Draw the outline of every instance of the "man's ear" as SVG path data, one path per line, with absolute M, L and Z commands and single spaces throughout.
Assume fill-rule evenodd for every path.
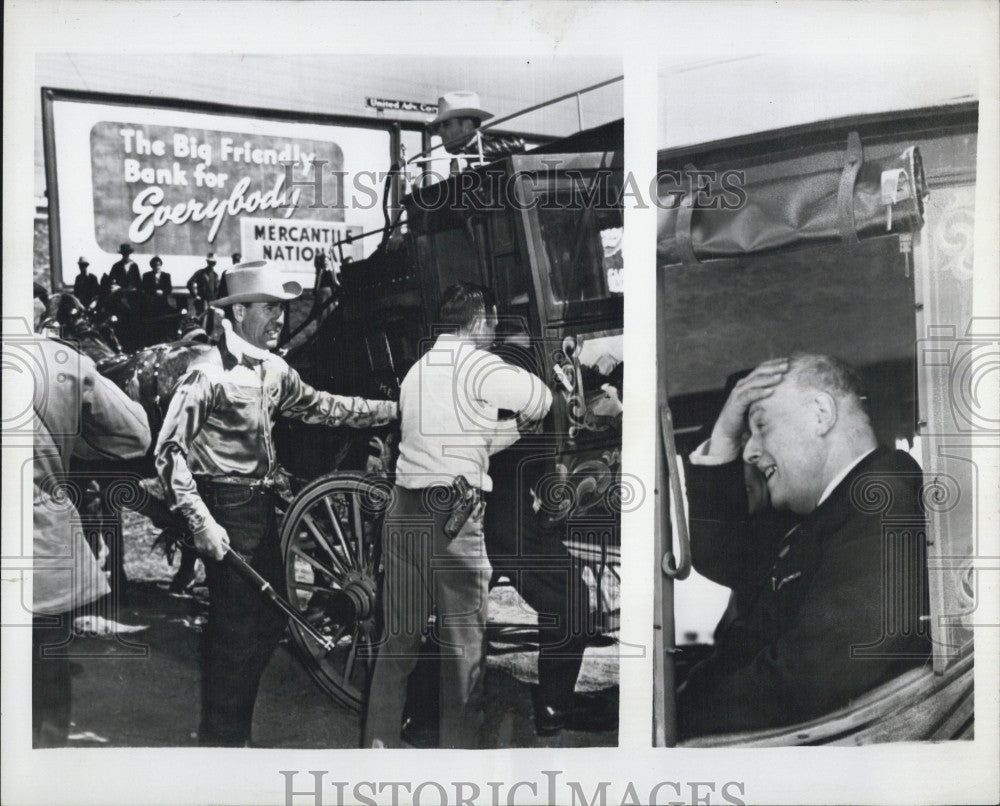
M 812 400 L 815 413 L 818 435 L 822 436 L 826 434 L 833 428 L 837 421 L 838 417 L 837 404 L 833 396 L 826 392 L 817 392 Z
M 246 308 L 245 306 L 239 303 L 235 303 L 233 306 L 233 318 L 236 323 L 242 323 L 245 316 Z

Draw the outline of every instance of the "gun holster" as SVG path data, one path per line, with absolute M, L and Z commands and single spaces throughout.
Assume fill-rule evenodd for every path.
M 482 505 L 480 489 L 471 486 L 463 475 L 455 476 L 452 486 L 453 497 L 450 514 L 445 524 L 444 529 L 446 535 L 450 540 L 456 537 L 473 514 L 481 510 Z

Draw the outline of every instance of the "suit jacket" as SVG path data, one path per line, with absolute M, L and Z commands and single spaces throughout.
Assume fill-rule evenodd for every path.
M 918 465 L 904 452 L 879 448 L 860 462 L 818 507 L 786 535 L 772 518 L 749 517 L 740 460 L 716 467 L 689 465 L 687 471 L 693 561 L 700 572 L 736 590 L 737 608 L 730 623 L 721 625 L 713 656 L 693 669 L 678 693 L 678 732 L 681 737 L 779 727 L 821 717 L 911 667 L 925 662 L 930 652 L 927 622 L 920 617 L 928 612 L 925 521 L 919 498 L 922 476 Z M 887 567 L 895 572 L 882 581 Z
M 107 276 L 110 284 L 116 284 L 123 288 L 127 287 L 137 289 L 139 289 L 141 282 L 140 270 L 135 262 L 127 258 L 123 258 L 113 264 Z
M 192 297 L 201 300 L 212 301 L 218 297 L 219 277 L 213 268 L 205 266 L 194 273 L 188 282 L 187 287 Z
M 170 295 L 173 288 L 170 274 L 166 272 L 161 271 L 157 278 L 154 271 L 150 270 L 142 275 L 142 290 L 148 294 L 155 296 L 156 291 L 162 291 L 165 296 Z
M 78 274 L 74 283 L 74 294 L 80 301 L 85 306 L 89 305 L 99 294 L 99 282 L 96 276 L 89 274 Z

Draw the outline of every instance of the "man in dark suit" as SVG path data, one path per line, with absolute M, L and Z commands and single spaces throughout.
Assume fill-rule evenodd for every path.
M 820 717 L 928 659 L 925 524 L 920 502 L 921 468 L 905 453 L 877 446 L 857 372 L 832 357 L 802 354 L 762 364 L 734 386 L 709 438 L 690 457 L 686 468 L 693 557 L 700 572 L 735 589 L 737 610 L 721 624 L 712 656 L 692 669 L 678 692 L 678 732 L 680 737 L 779 727 Z M 772 507 L 797 515 L 797 524 L 782 534 L 771 519 L 750 514 L 745 462 L 763 479 Z M 742 437 L 749 434 L 740 459 Z
M 133 251 L 131 245 L 126 243 L 120 246 L 119 251 L 121 258 L 112 265 L 108 273 L 101 278 L 100 285 L 100 307 L 107 309 L 114 294 L 123 289 L 131 289 L 138 290 L 141 285 L 141 275 L 138 266 L 130 257 Z
M 75 279 L 74 286 L 74 294 L 85 307 L 90 305 L 97 297 L 99 293 L 99 283 L 96 277 L 88 273 L 89 262 L 82 255 L 78 260 L 79 273 Z
M 172 282 L 170 274 L 162 270 L 163 260 L 158 256 L 154 256 L 150 262 L 151 269 L 142 275 L 142 291 L 151 299 L 161 304 L 171 302 Z
M 219 285 L 219 278 L 214 269 L 216 261 L 213 253 L 209 252 L 206 257 L 206 265 L 195 272 L 187 283 L 187 287 L 190 295 L 190 306 L 196 315 L 201 316 L 205 314 L 210 304 L 218 297 Z
M 111 285 L 123 288 L 139 289 L 141 282 L 140 270 L 137 265 L 130 257 L 133 251 L 132 247 L 128 244 L 121 244 L 119 251 L 122 258 L 113 264 L 108 274 Z

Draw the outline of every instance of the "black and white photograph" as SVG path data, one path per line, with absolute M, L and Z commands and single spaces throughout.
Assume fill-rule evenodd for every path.
M 672 492 L 660 505 L 656 599 L 665 634 L 656 681 L 656 743 L 694 747 L 767 746 L 970 740 L 975 736 L 973 627 L 980 617 L 976 563 L 984 547 L 975 512 L 992 494 L 975 472 L 983 448 L 997 441 L 986 384 L 996 385 L 997 321 L 973 309 L 976 198 L 979 104 L 974 65 L 936 53 L 915 53 L 896 66 L 906 73 L 890 84 L 868 84 L 882 59 L 877 53 L 834 64 L 802 53 L 662 64 L 660 74 L 670 105 L 658 160 L 657 291 L 661 488 Z M 713 106 L 728 113 L 694 120 L 695 110 Z M 733 100 L 755 99 L 735 115 Z
M 4 6 L 3 343 L 0 801 L 6 806 L 176 806 L 746 806 L 750 804 L 992 804 L 1000 799 L 1000 13 L 995 0 L 479 0 L 309 0 L 12 0 Z
M 454 748 L 615 745 L 617 724 L 622 385 L 622 213 L 616 197 L 623 161 L 621 63 L 615 60 L 439 59 L 336 57 L 62 54 L 41 54 L 36 64 L 43 138 L 34 239 L 39 364 L 62 376 L 61 355 L 80 372 L 47 395 L 67 411 L 36 408 L 33 747 L 140 746 Z M 54 558 L 50 583 L 38 563 L 77 535 L 95 585 L 80 588 Z M 294 88 L 309 103 L 300 111 L 272 108 Z M 64 443 L 71 416 L 83 432 Z

